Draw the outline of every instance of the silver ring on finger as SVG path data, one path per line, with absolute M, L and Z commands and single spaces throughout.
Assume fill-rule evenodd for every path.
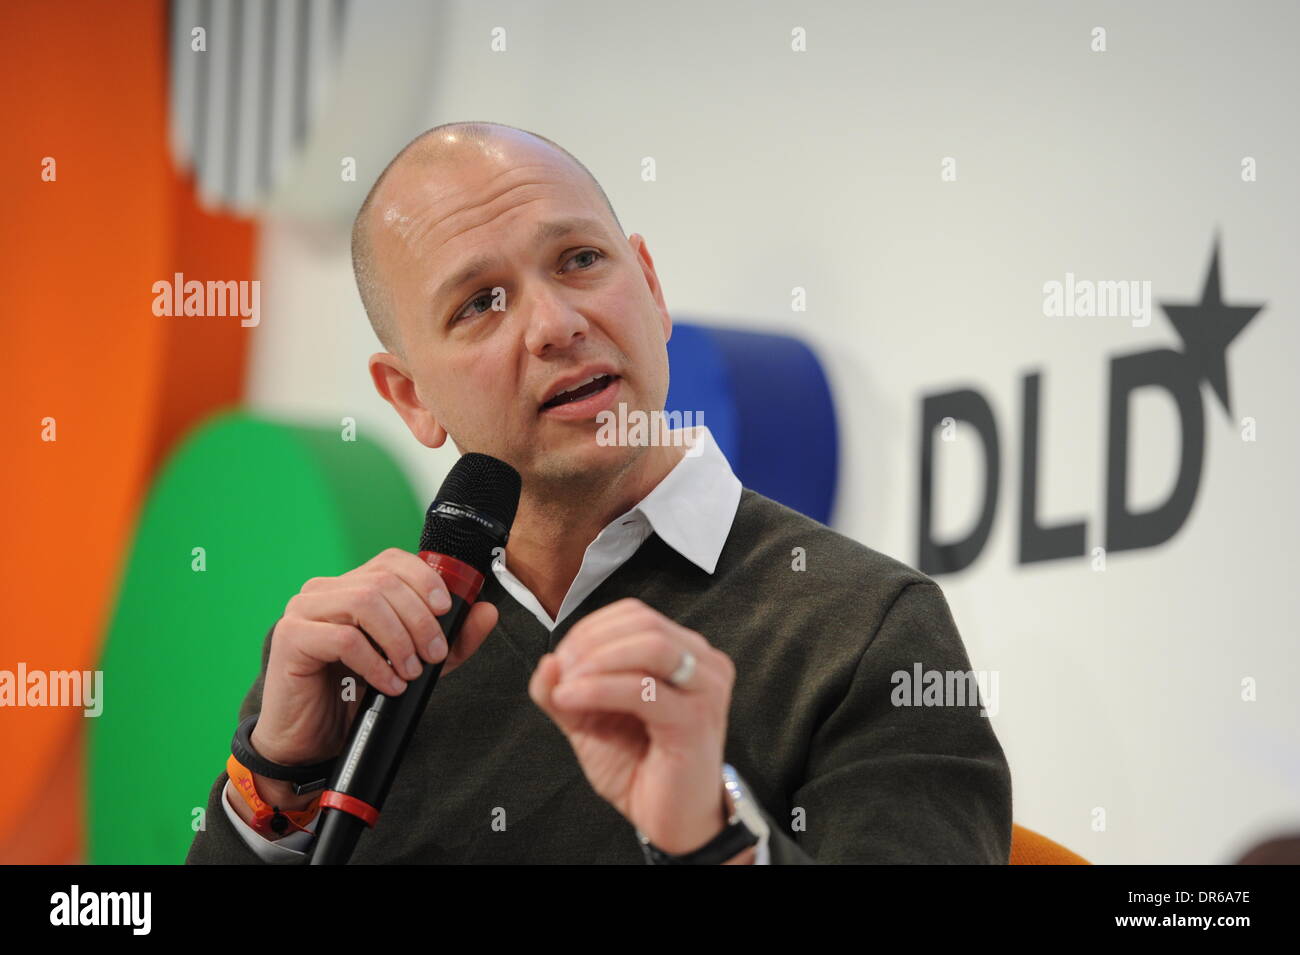
M 675 688 L 683 689 L 690 680 L 696 670 L 696 657 L 688 650 L 684 650 L 679 665 L 668 678 L 668 683 Z

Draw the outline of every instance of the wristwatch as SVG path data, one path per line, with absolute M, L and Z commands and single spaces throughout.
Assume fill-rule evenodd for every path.
M 770 834 L 768 823 L 756 801 L 751 796 L 747 785 L 731 764 L 723 763 L 722 774 L 727 804 L 730 811 L 726 827 L 707 844 L 689 853 L 676 855 L 665 852 L 657 847 L 637 828 L 637 836 L 647 864 L 664 865 L 717 865 L 727 862 L 748 848 L 768 839 Z
M 291 783 L 296 794 L 303 795 L 324 788 L 336 763 L 337 758 L 314 764 L 297 766 L 285 766 L 266 759 L 256 752 L 251 743 L 251 735 L 260 714 L 254 713 L 241 721 L 232 740 L 231 751 L 237 762 L 250 771 L 262 776 Z

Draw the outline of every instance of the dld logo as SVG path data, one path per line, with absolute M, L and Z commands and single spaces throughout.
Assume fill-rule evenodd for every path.
M 1199 304 L 1160 304 L 1184 343 L 1182 351 L 1164 348 L 1113 357 L 1110 362 L 1106 460 L 1105 549 L 1109 552 L 1152 547 L 1169 540 L 1183 525 L 1192 508 L 1199 485 L 1204 455 L 1204 416 L 1200 385 L 1207 381 L 1231 420 L 1226 348 L 1266 304 L 1229 305 L 1222 302 L 1219 271 L 1219 242 L 1217 236 Z M 921 414 L 919 547 L 918 568 L 928 574 L 953 573 L 972 564 L 987 543 L 997 509 L 1001 454 L 997 424 L 990 404 L 978 390 L 961 389 L 923 396 Z M 1174 488 L 1163 503 L 1140 512 L 1130 509 L 1128 488 L 1129 414 L 1131 393 L 1143 387 L 1162 387 L 1173 397 L 1181 425 L 1181 455 Z M 935 428 L 949 420 L 965 422 L 979 434 L 984 453 L 984 493 L 980 516 L 972 531 L 961 540 L 936 541 L 932 531 Z M 1086 523 L 1043 526 L 1037 516 L 1040 371 L 1023 377 L 1019 518 L 1019 564 L 1085 555 Z

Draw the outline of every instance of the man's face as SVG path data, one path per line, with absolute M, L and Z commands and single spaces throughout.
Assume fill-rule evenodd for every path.
M 599 410 L 662 410 L 669 380 L 665 343 L 672 328 L 652 262 L 640 236 L 622 237 L 593 184 L 548 149 L 525 140 L 507 140 L 484 148 L 465 145 L 463 155 L 432 170 L 413 163 L 392 170 L 371 210 L 375 251 L 390 292 L 404 356 L 376 356 L 371 363 L 376 382 L 423 444 L 437 447 L 448 434 L 460 450 L 485 452 L 513 464 L 528 481 L 582 483 L 609 479 L 625 470 L 644 449 L 598 445 Z M 602 392 L 582 401 L 550 408 L 543 405 L 559 387 L 593 374 L 608 374 L 611 380 Z M 391 369 L 401 367 L 415 386 L 404 385 Z M 386 393 L 380 379 L 410 397 Z

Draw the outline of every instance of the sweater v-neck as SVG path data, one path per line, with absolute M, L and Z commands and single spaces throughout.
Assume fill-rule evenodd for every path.
M 491 639 L 498 636 L 511 646 L 530 675 L 543 655 L 553 651 L 574 624 L 595 609 L 628 596 L 642 597 L 647 587 L 655 587 L 666 569 L 671 568 L 677 572 L 667 576 L 693 572 L 705 578 L 710 576 L 668 546 L 653 530 L 632 555 L 605 579 L 550 631 L 491 574 L 485 581 L 479 598 L 497 606 L 499 619 Z

